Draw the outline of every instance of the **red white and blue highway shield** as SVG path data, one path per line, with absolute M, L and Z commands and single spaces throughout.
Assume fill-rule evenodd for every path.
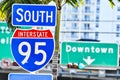
M 38 30 L 34 29 L 28 30 L 23 30 L 17 29 L 14 33 L 11 40 L 11 47 L 12 53 L 14 57 L 14 58 L 19 65 L 26 70 L 30 72 L 36 71 L 43 68 L 44 67 L 48 64 L 51 59 L 53 55 L 54 49 L 54 41 L 53 36 L 50 30 Z

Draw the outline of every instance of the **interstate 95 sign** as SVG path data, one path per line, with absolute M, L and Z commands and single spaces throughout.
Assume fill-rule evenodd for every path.
M 34 29 L 30 30 L 21 30 L 17 29 L 13 35 L 11 41 L 11 47 L 12 53 L 16 61 L 21 67 L 30 72 L 36 71 L 43 68 L 44 67 L 48 64 L 51 59 L 53 55 L 54 49 L 54 40 L 51 32 L 49 31 L 51 30 L 38 30 Z

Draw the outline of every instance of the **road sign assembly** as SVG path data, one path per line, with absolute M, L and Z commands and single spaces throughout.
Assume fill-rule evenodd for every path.
M 95 43 L 91 42 L 63 42 L 61 46 L 61 61 L 60 59 L 61 64 L 75 63 L 82 64 L 86 66 L 105 66 L 114 67 L 119 66 L 119 52 L 118 45 L 113 43 L 103 43 L 93 42 Z
M 49 63 L 52 58 L 54 51 L 54 39 L 52 34 L 50 30 L 44 30 L 32 29 L 28 30 L 16 29 L 16 30 L 13 35 L 11 41 L 11 48 L 12 54 L 14 58 L 18 64 L 20 66 L 27 71 L 32 72 L 34 72 L 43 68 Z M 50 5 L 46 5 L 28 4 L 13 4 L 12 9 L 12 25 L 15 26 L 38 26 L 56 26 L 56 6 Z M 53 76 L 50 74 L 45 74 L 47 75 L 41 74 L 10 74 L 9 76 L 9 80 L 40 80 L 38 79 L 45 80 L 52 80 Z
M 38 30 L 34 29 L 30 30 L 21 30 L 17 29 L 13 35 L 12 39 L 11 40 L 11 47 L 12 53 L 16 61 L 21 67 L 30 72 L 36 71 L 40 69 L 41 69 L 46 66 L 51 59 L 53 55 L 54 49 L 54 40 L 51 32 L 49 31 L 51 30 Z

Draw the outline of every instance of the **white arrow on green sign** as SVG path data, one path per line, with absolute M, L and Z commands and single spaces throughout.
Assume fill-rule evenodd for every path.
M 65 65 L 69 63 L 69 62 L 74 63 L 82 63 L 87 66 L 89 65 L 90 66 L 104 66 L 102 67 L 106 66 L 113 67 L 119 66 L 119 52 L 118 45 L 113 43 L 108 43 L 92 42 L 63 42 L 61 46 L 61 61 L 60 59 L 61 64 Z

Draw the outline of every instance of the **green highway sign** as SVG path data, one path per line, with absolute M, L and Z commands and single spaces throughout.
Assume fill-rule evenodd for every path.
M 10 29 L 8 27 L 6 22 L 0 22 L 0 60 L 5 59 L 3 58 L 8 58 L 12 60 L 13 60 L 13 58 L 11 54 L 10 45 L 10 40 L 13 33 L 14 32 Z
M 9 28 L 8 27 L 7 23 L 5 22 L 0 22 L 0 61 L 3 59 L 9 59 L 13 61 L 14 59 L 11 52 L 10 44 L 10 40 L 13 34 L 13 31 Z M 27 27 L 22 27 L 22 29 L 32 29 L 29 27 L 25 28 Z
M 81 63 L 85 65 L 86 66 L 101 66 L 106 67 L 106 66 L 110 67 L 114 67 L 119 66 L 119 52 L 118 45 L 113 43 L 107 43 L 93 42 L 95 43 L 91 42 L 62 42 L 61 49 L 61 58 L 60 60 L 61 64 L 65 65 L 69 63 L 79 63 L 77 64 Z

